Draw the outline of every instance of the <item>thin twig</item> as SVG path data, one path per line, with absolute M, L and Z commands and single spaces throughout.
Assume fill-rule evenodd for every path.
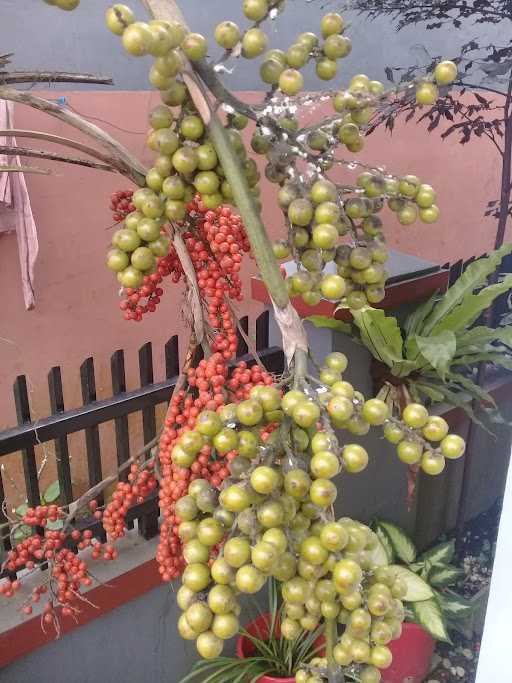
M 10 72 L 3 74 L 0 73 L 0 82 L 7 84 L 44 82 L 45 83 L 78 83 L 107 85 L 113 85 L 113 79 L 109 77 L 100 76 L 92 74 L 86 74 L 66 72 L 38 71 L 24 71 L 20 72 Z

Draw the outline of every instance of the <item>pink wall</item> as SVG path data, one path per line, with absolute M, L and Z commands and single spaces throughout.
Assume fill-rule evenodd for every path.
M 141 324 L 127 323 L 119 315 L 116 281 L 103 265 L 105 252 L 110 240 L 109 196 L 112 191 L 129 187 L 129 183 L 119 177 L 82 168 L 37 161 L 32 164 L 53 169 L 52 177 L 31 175 L 27 177 L 40 240 L 40 253 L 36 269 L 36 309 L 29 312 L 24 311 L 20 282 L 16 237 L 11 235 L 0 237 L 0 290 L 4 292 L 0 325 L 0 398 L 0 429 L 14 425 L 15 417 L 11 388 L 16 375 L 25 373 L 28 379 L 34 420 L 49 413 L 46 373 L 54 365 L 60 365 L 63 373 L 65 403 L 68 408 L 81 405 L 78 365 L 89 355 L 94 355 L 99 398 L 111 395 L 110 372 L 110 354 L 118 348 L 125 348 L 128 389 L 136 388 L 138 382 L 137 349 L 149 339 L 155 346 L 155 380 L 163 379 L 163 345 L 171 335 L 185 331 L 180 314 L 182 300 L 180 287 L 167 292 L 160 310 Z M 497 195 L 498 160 L 493 148 L 482 139 L 464 148 L 451 139 L 442 143 L 437 135 L 428 135 L 420 126 L 397 127 L 393 138 L 383 132 L 376 133 L 369 140 L 361 159 L 376 162 L 386 158 L 388 171 L 398 173 L 415 172 L 437 188 L 442 212 L 442 220 L 433 226 L 418 224 L 405 228 L 391 220 L 387 231 L 389 243 L 396 248 L 440 263 L 482 253 L 493 243 L 494 221 L 483 218 L 486 202 Z M 148 162 L 144 149 L 146 116 L 157 96 L 148 92 L 71 92 L 66 94 L 70 105 L 80 113 L 92 118 Z M 16 107 L 16 125 L 20 128 L 38 129 L 78 139 L 79 135 L 60 122 L 23 107 Z M 278 235 L 283 222 L 269 195 L 275 191 L 265 184 L 265 220 L 271 234 Z M 74 477 L 79 488 L 83 485 L 84 471 L 78 455 L 72 460 Z M 107 426 L 101 433 L 106 455 L 109 460 L 112 453 L 112 432 Z M 257 304 L 246 302 L 241 310 L 254 318 L 261 309 Z M 82 434 L 71 439 L 71 453 L 82 453 Z M 131 427 L 136 441 L 140 441 L 140 422 L 134 418 Z M 52 479 L 54 472 L 51 462 L 43 476 L 43 485 Z M 245 291 L 253 268 L 244 268 Z M 7 477 L 14 472 L 14 463 L 6 459 Z M 15 494 L 7 480 L 6 489 Z M 46 447 L 52 461 L 51 447 Z

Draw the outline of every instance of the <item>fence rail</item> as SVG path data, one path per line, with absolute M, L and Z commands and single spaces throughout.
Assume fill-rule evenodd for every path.
M 39 505 L 41 500 L 35 447 L 50 441 L 54 443 L 57 475 L 60 487 L 60 504 L 70 504 L 75 498 L 72 484 L 68 435 L 80 431 L 84 431 L 89 487 L 97 484 L 104 477 L 99 432 L 99 425 L 114 421 L 117 466 L 129 460 L 131 452 L 128 424 L 128 415 L 141 412 L 144 443 L 151 441 L 157 434 L 156 406 L 168 402 L 179 375 L 180 367 L 178 336 L 174 336 L 164 345 L 166 380 L 155 382 L 153 368 L 153 348 L 151 342 L 144 344 L 138 352 L 140 388 L 130 391 L 126 391 L 125 359 L 123 350 L 116 350 L 111 357 L 112 397 L 105 399 L 97 400 L 94 363 L 93 358 L 88 358 L 79 366 L 83 406 L 70 410 L 65 410 L 61 367 L 52 367 L 48 374 L 48 387 L 52 414 L 36 421 L 32 421 L 26 379 L 23 374 L 15 379 L 13 390 L 18 425 L 0 432 L 0 463 L 3 456 L 21 451 L 27 503 L 31 506 Z M 269 371 L 280 373 L 284 370 L 284 355 L 282 349 L 275 347 L 269 348 L 269 312 L 264 312 L 255 321 L 255 344 L 262 361 Z M 132 525 L 137 518 L 139 533 L 147 539 L 158 534 L 158 497 L 154 495 L 143 503 L 130 508 L 127 521 Z M 237 362 L 243 360 L 252 365 L 254 360 L 242 335 L 238 332 Z M 90 528 L 98 537 L 102 536 L 101 524 L 92 518 L 80 519 L 80 528 Z M 4 508 L 5 496 L 2 474 L 0 469 L 0 527 L 7 522 Z M 245 333 L 249 335 L 249 320 L 245 316 L 239 323 Z M 0 542 L 0 552 L 11 547 L 9 538 Z M 120 476 L 123 481 L 129 473 L 126 469 Z M 202 352 L 197 352 L 196 361 L 202 357 Z

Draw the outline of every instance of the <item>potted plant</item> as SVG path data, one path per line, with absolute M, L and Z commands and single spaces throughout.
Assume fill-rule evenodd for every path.
M 279 603 L 278 590 L 276 580 L 271 580 L 268 585 L 268 611 L 264 612 L 257 606 L 258 616 L 241 629 L 236 644 L 236 657 L 218 657 L 214 659 L 196 662 L 190 673 L 179 683 L 230 683 L 241 680 L 245 683 L 295 683 L 295 672 L 304 664 L 324 664 L 322 657 L 325 641 L 321 628 L 317 627 L 312 631 L 303 631 L 292 641 L 285 639 L 281 632 L 281 624 L 283 605 Z
M 373 357 L 373 374 L 376 392 L 380 391 L 396 402 L 407 402 L 409 396 L 416 401 L 426 400 L 460 406 L 475 420 L 469 399 L 476 399 L 491 414 L 496 407 L 492 396 L 476 383 L 475 371 L 480 360 L 507 369 L 512 369 L 512 328 L 506 316 L 496 329 L 485 324 L 475 324 L 497 297 L 510 291 L 512 287 L 512 275 L 507 275 L 497 282 L 488 285 L 488 279 L 494 276 L 503 258 L 512 252 L 512 244 L 508 243 L 487 256 L 474 261 L 457 281 L 442 296 L 437 293 L 414 309 L 402 322 L 378 309 L 367 307 L 352 311 L 353 322 L 349 323 L 322 316 L 313 315 L 308 318 L 316 327 L 334 326 L 365 346 Z
M 390 568 L 407 584 L 407 591 L 403 599 L 406 620 L 403 625 L 402 636 L 389 644 L 393 655 L 392 665 L 384 672 L 383 683 L 401 683 L 406 680 L 410 683 L 419 683 L 428 672 L 436 640 L 450 642 L 449 629 L 464 630 L 465 624 L 472 614 L 473 604 L 449 589 L 464 575 L 464 571 L 451 564 L 455 551 L 455 542 L 451 540 L 439 543 L 420 555 L 411 539 L 399 526 L 387 521 L 379 520 L 374 523 L 373 528 L 386 552 Z

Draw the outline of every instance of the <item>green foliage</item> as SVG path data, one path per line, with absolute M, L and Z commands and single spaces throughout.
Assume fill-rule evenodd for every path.
M 435 639 L 450 642 L 448 628 L 457 628 L 461 621 L 470 615 L 473 608 L 471 603 L 447 588 L 455 583 L 465 574 L 462 570 L 451 564 L 455 553 L 454 540 L 439 543 L 419 556 L 413 543 L 407 534 L 398 526 L 389 522 L 379 520 L 374 523 L 373 528 L 383 546 L 391 549 L 391 556 L 399 559 L 403 564 L 391 565 L 406 585 L 407 591 L 403 599 L 410 612 L 411 618 L 428 631 Z
M 436 294 L 416 308 L 407 318 L 401 328 L 394 316 L 387 316 L 384 311 L 366 307 L 352 312 L 354 321 L 353 325 L 344 324 L 339 329 L 365 345 L 375 359 L 388 367 L 393 376 L 402 377 L 415 400 L 421 401 L 427 398 L 434 402 L 444 402 L 464 408 L 471 418 L 482 424 L 468 405 L 472 398 L 481 403 L 493 421 L 498 421 L 493 414 L 495 407 L 492 397 L 474 382 L 474 373 L 478 362 L 484 361 L 508 370 L 512 369 L 512 317 L 503 317 L 502 326 L 495 329 L 482 325 L 471 327 L 499 296 L 512 290 L 512 275 L 508 275 L 495 284 L 487 285 L 487 278 L 494 273 L 504 257 L 512 252 L 512 242 L 471 264 L 457 281 L 442 295 Z M 315 326 L 331 327 L 326 316 L 313 316 Z

